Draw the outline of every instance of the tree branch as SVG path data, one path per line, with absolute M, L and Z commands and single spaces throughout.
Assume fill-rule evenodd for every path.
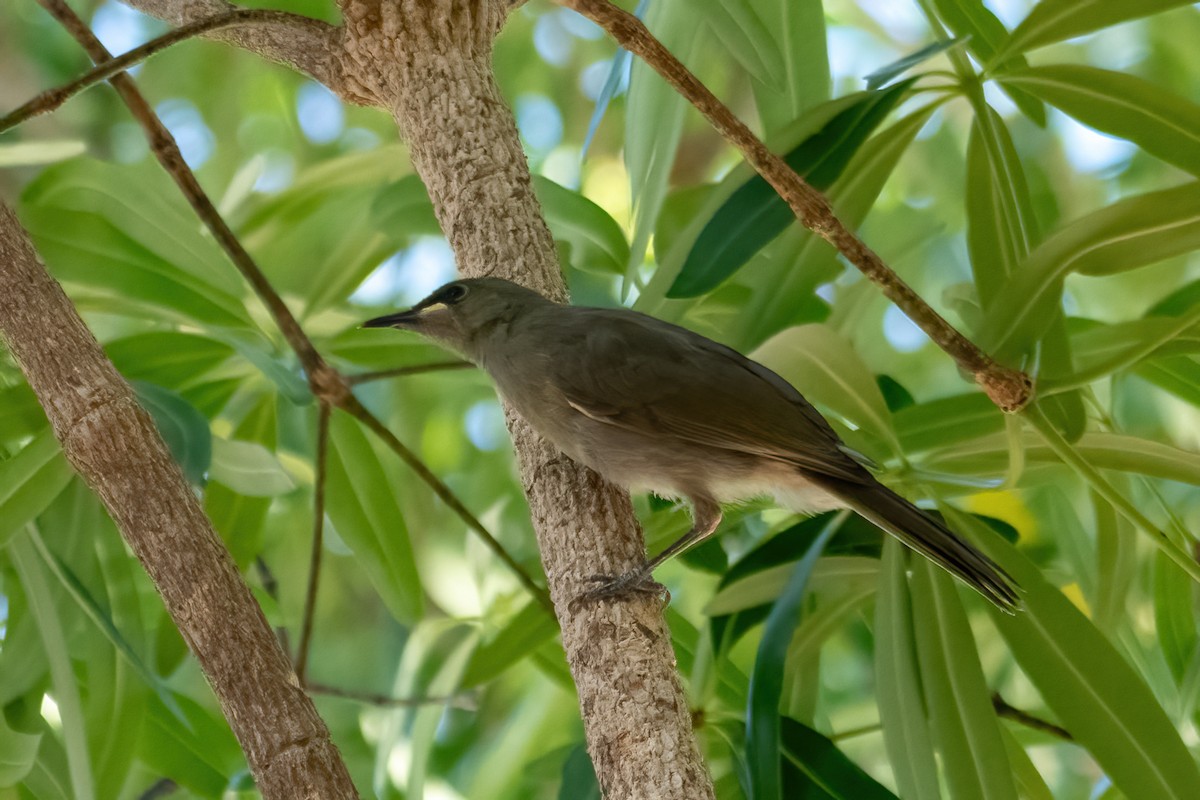
M 476 366 L 467 361 L 455 360 L 456 361 L 436 362 L 356 374 L 347 376 L 348 383 L 353 386 L 378 380 L 394 378 L 439 371 L 467 369 L 472 369 Z
M 296 663 L 296 672 L 302 684 L 306 683 L 307 668 L 322 558 L 327 466 L 327 454 L 331 408 L 326 402 L 320 402 L 316 440 L 313 522 L 309 575 Z
M 284 14 L 275 21 L 212 32 L 213 37 L 250 51 L 267 59 L 297 69 L 338 92 L 340 70 L 336 57 L 340 49 L 340 28 L 324 22 L 295 14 Z M 186 25 L 208 17 L 227 15 L 238 7 L 221 0 L 121 0 L 124 4 L 176 27 Z
M 605 29 L 622 47 L 637 55 L 687 98 L 731 144 L 738 148 L 758 173 L 772 185 L 803 225 L 830 243 L 865 275 L 965 371 L 970 373 L 996 405 L 1009 414 L 1021 410 L 1032 398 L 1033 386 L 1027 375 L 999 364 L 954 328 L 837 218 L 825 197 L 801 178 L 783 159 L 769 150 L 742 121 L 654 37 L 638 18 L 606 0 L 556 0 L 561 5 L 581 13 Z

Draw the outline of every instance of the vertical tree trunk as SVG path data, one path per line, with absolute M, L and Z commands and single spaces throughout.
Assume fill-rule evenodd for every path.
M 410 148 L 415 167 L 427 186 L 437 215 L 465 276 L 505 276 L 562 301 L 566 294 L 553 241 L 532 191 L 528 168 L 512 115 L 497 92 L 491 66 L 492 44 L 510 9 L 506 0 L 402 0 L 398 2 L 344 1 L 347 55 L 342 74 L 364 96 L 386 99 Z M 590 753 L 606 797 L 702 800 L 712 796 L 712 786 L 695 741 L 688 704 L 678 678 L 660 601 L 649 596 L 569 610 L 570 601 L 591 585 L 586 578 L 597 573 L 619 574 L 642 562 L 645 544 L 627 495 L 553 450 L 509 409 L 505 412 L 521 466 L 522 478 L 583 715 Z

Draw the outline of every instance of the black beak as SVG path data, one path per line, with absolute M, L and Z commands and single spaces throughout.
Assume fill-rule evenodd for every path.
M 419 320 L 421 310 L 416 308 L 375 318 L 362 323 L 361 328 L 382 328 L 386 327 L 405 328 L 412 328 Z

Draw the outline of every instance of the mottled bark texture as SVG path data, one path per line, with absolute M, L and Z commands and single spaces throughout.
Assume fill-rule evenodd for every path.
M 418 0 L 355 2 L 343 2 L 346 61 L 339 73 L 356 84 L 343 92 L 385 99 L 409 145 L 416 170 L 426 183 L 437 215 L 465 276 L 503 276 L 563 301 L 565 289 L 553 242 L 532 189 L 528 167 L 511 113 L 497 92 L 491 66 L 492 44 L 512 4 L 503 0 Z M 712 796 L 712 785 L 696 745 L 687 700 L 678 678 L 660 600 L 646 596 L 570 609 L 570 601 L 593 585 L 586 580 L 596 573 L 620 574 L 642 562 L 645 553 L 643 537 L 626 494 L 554 451 L 511 411 L 507 415 L 567 656 L 577 687 L 590 753 L 606 797 L 702 800 Z
M 289 661 L 147 413 L 139 406 L 129 385 L 114 368 L 57 283 L 42 266 L 29 239 L 11 210 L 0 202 L 0 332 L 44 408 L 68 460 L 99 497 L 154 582 L 167 609 L 203 669 L 245 753 L 262 795 L 268 798 L 353 798 L 358 796 L 326 728 L 306 694 L 299 687 Z

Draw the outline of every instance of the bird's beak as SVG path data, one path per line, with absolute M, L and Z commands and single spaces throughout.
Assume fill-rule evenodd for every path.
M 375 318 L 362 323 L 361 328 L 378 328 L 391 327 L 405 329 L 411 329 L 418 326 L 422 315 L 425 309 L 415 308 Z

